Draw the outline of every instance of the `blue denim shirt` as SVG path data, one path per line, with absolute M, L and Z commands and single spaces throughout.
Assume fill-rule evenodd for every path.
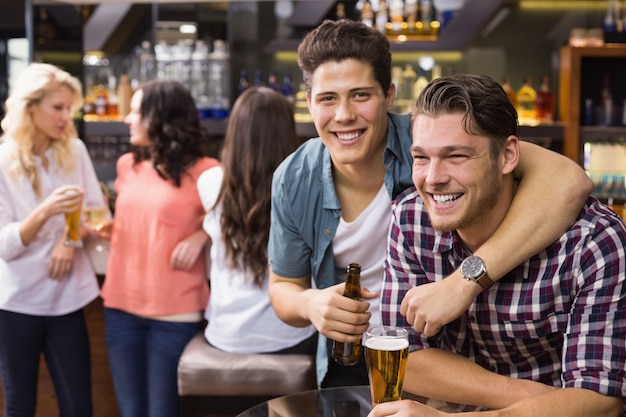
M 274 273 L 280 276 L 296 278 L 309 276 L 313 279 L 315 288 L 326 288 L 342 282 L 335 277 L 334 258 L 332 244 L 341 216 L 341 206 L 334 187 L 330 154 L 319 137 L 307 141 L 278 167 L 274 174 L 272 186 L 272 202 L 270 234 L 268 248 L 269 261 Z M 412 185 L 411 128 L 410 116 L 388 113 L 388 140 L 383 157 L 383 162 L 386 168 L 384 182 L 392 200 L 405 189 Z M 320 335 L 317 358 L 317 368 L 318 384 L 322 382 L 328 366 L 328 354 L 326 339 Z

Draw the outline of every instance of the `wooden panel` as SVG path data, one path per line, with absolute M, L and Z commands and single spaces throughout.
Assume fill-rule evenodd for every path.
M 573 47 L 569 45 L 562 47 L 560 51 L 559 101 L 560 117 L 565 124 L 564 131 L 564 137 L 563 152 L 566 156 L 582 165 L 581 143 L 580 139 L 581 101 L 581 83 L 586 82 L 582 73 L 582 67 L 583 59 L 592 58 L 626 58 L 626 44 L 607 44 L 597 47 Z

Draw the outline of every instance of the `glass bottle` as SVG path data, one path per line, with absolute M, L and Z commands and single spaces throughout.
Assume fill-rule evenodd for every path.
M 268 79 L 268 87 L 274 90 L 275 91 L 281 91 L 281 87 L 274 72 L 272 70 L 269 74 Z
M 285 71 L 281 92 L 282 90 L 282 93 L 287 99 L 290 103 L 294 103 L 295 99 L 295 94 L 294 87 L 291 74 L 288 70 L 286 73 Z
M 554 102 L 554 98 L 549 86 L 549 80 L 548 76 L 544 76 L 535 102 L 536 106 L 537 118 L 539 122 L 547 123 L 551 123 L 553 120 L 555 103 Z
M 610 78 L 608 74 L 605 74 L 604 77 L 603 87 L 601 92 L 602 114 L 602 118 L 600 122 L 601 125 L 610 126 L 612 123 L 613 106 L 613 102 L 610 84 Z
M 518 90 L 516 95 L 517 103 L 517 108 L 519 123 L 521 125 L 537 125 L 537 116 L 535 107 L 535 103 L 537 96 L 536 90 L 532 86 L 531 76 L 525 76 L 523 86 Z
M 417 74 L 411 64 L 406 64 L 403 72 L 402 73 L 402 77 L 401 88 L 398 95 L 398 104 L 402 109 L 402 113 L 406 112 L 409 108 L 414 97 L 413 96 L 414 85 L 417 79 Z
M 381 33 L 386 34 L 386 26 L 389 19 L 389 15 L 388 8 L 386 0 L 380 0 L 379 3 L 378 9 L 376 13 L 376 24 L 375 22 L 376 27 Z
M 404 21 L 404 0 L 391 0 L 389 7 L 389 13 L 391 24 L 391 33 L 395 35 L 401 34 Z
M 150 41 L 143 41 L 141 46 L 140 63 L 140 75 L 139 82 L 142 83 L 155 79 L 157 75 L 157 64 L 155 55 L 152 49 L 152 45 Z
M 240 71 L 240 75 L 237 87 L 237 96 L 241 95 L 249 86 L 249 84 L 247 74 L 247 70 L 245 69 L 241 69 Z
M 358 363 L 362 355 L 362 346 L 361 341 L 355 342 L 341 342 L 333 341 L 332 357 L 335 362 L 344 366 L 352 366 Z M 360 264 L 352 263 L 347 267 L 347 278 L 344 292 L 344 296 L 357 300 L 360 300 L 360 292 L 361 288 L 360 283 L 360 276 L 361 268 Z
M 118 107 L 118 113 L 120 118 L 123 119 L 127 116 L 130 111 L 130 103 L 132 94 L 132 90 L 129 78 L 127 74 L 122 74 L 120 77 L 117 89 Z
M 369 0 L 365 0 L 361 10 L 361 22 L 366 25 L 370 27 L 373 27 L 374 23 L 374 13 L 372 7 L 372 5 Z
M 419 5 L 418 4 L 418 0 L 406 0 L 405 5 L 405 9 L 407 28 L 408 34 L 415 34 L 417 30 L 417 26 L 418 10 Z
M 513 107 L 517 108 L 517 101 L 516 94 L 511 85 L 510 80 L 510 76 L 506 75 L 503 79 L 503 81 L 501 85 L 503 89 L 507 95 Z
M 209 113 L 211 118 L 215 118 L 220 119 L 228 116 L 230 109 L 230 95 L 229 88 L 230 84 L 229 77 L 229 52 L 226 44 L 223 40 L 217 39 L 214 42 L 213 52 L 209 56 L 209 63 L 208 96 L 210 107 Z
M 429 82 L 427 78 L 426 77 L 425 72 L 420 66 L 419 69 L 418 77 L 413 86 L 413 100 L 417 99 L 417 98 L 425 87 L 427 86 Z

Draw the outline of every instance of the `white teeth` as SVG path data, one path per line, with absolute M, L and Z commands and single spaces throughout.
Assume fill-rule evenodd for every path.
M 344 134 L 340 133 L 336 133 L 337 137 L 341 140 L 352 140 L 358 137 L 361 134 L 358 132 L 353 132 L 355 133 Z
M 433 195 L 433 198 L 437 203 L 444 204 L 450 203 L 459 197 L 462 194 L 448 194 L 444 195 Z

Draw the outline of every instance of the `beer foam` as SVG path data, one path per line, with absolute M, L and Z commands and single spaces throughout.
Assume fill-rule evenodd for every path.
M 382 338 L 374 336 L 366 340 L 365 346 L 372 349 L 387 351 L 394 351 L 401 350 L 407 348 L 409 344 L 408 340 L 401 338 Z

